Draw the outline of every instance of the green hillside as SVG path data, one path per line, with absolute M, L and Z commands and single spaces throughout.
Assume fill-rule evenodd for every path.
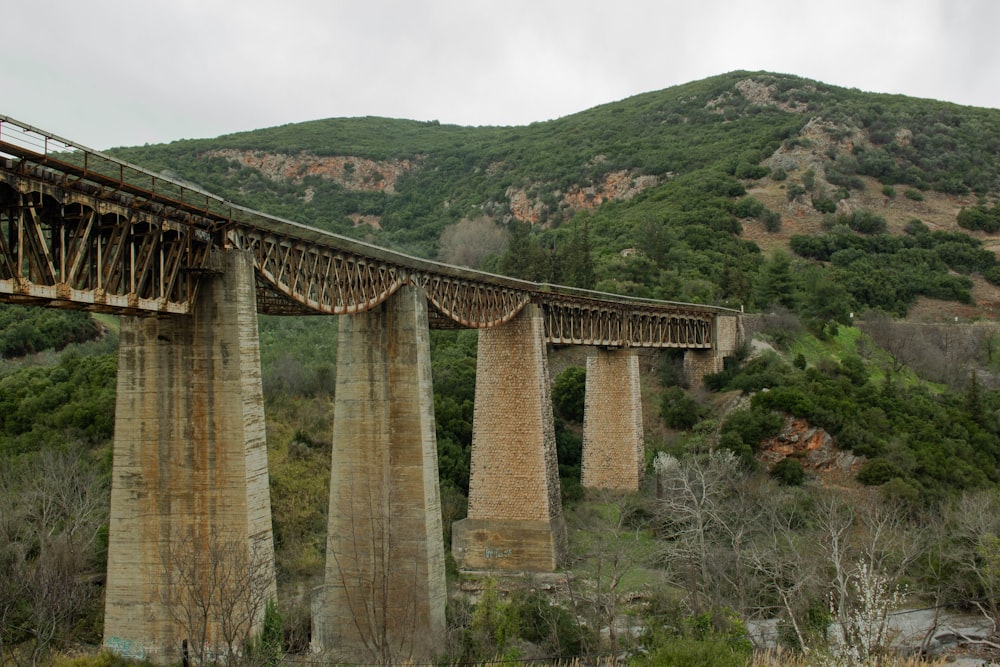
M 379 118 L 328 119 L 200 140 L 116 150 L 121 158 L 187 179 L 237 202 L 296 221 L 428 257 L 455 257 L 444 231 L 462 221 L 495 226 L 521 244 L 506 257 L 487 248 L 475 262 L 486 268 L 530 279 L 667 299 L 761 308 L 780 303 L 798 310 L 817 310 L 805 296 L 775 294 L 767 279 L 769 249 L 793 216 L 812 219 L 828 253 L 785 238 L 781 245 L 810 260 L 809 281 L 830 282 L 838 300 L 833 317 L 874 307 L 903 315 L 919 296 L 970 303 L 974 277 L 1000 282 L 1000 271 L 984 245 L 1000 226 L 991 222 L 1000 182 L 1000 111 L 962 107 L 942 102 L 857 92 L 782 74 L 736 72 L 597 107 L 568 117 L 523 127 L 462 127 Z M 931 223 L 930 235 L 915 232 L 887 245 L 880 240 L 886 232 L 924 231 L 914 220 Z M 936 204 L 948 197 L 943 222 Z M 921 212 L 931 207 L 934 220 L 922 221 Z M 792 291 L 816 291 L 799 283 Z

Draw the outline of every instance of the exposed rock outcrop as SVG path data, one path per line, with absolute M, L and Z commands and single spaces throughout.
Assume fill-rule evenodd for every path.
M 567 209 L 571 211 L 595 209 L 607 201 L 624 201 L 630 199 L 644 190 L 657 186 L 662 181 L 656 175 L 636 175 L 626 169 L 609 173 L 598 184 L 585 187 L 575 187 L 567 192 L 556 191 L 554 194 L 560 203 L 560 209 Z M 509 187 L 506 193 L 512 216 L 519 221 L 535 224 L 541 223 L 549 213 L 553 213 L 543 201 L 531 197 L 525 187 Z
M 782 432 L 777 436 L 762 443 L 758 459 L 769 468 L 786 457 L 796 457 L 804 469 L 813 473 L 855 475 L 863 460 L 850 452 L 837 449 L 833 437 L 823 429 L 812 426 L 806 419 L 789 417 Z
M 207 152 L 201 157 L 224 159 L 257 170 L 268 179 L 278 182 L 302 183 L 307 176 L 315 176 L 336 182 L 346 189 L 361 191 L 380 191 L 392 194 L 400 176 L 416 168 L 417 164 L 410 160 L 377 161 L 364 158 L 348 156 L 319 156 L 303 152 L 293 155 L 260 151 L 247 151 L 232 149 L 221 149 Z

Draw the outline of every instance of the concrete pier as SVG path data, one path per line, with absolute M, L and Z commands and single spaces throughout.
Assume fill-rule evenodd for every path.
M 431 660 L 444 644 L 446 589 L 426 299 L 417 287 L 403 287 L 382 305 L 369 311 L 339 319 L 335 410 L 325 583 L 314 602 L 313 647 L 343 661 L 381 664 L 385 661 Z
M 633 349 L 597 349 L 587 360 L 582 462 L 582 485 L 586 488 L 614 490 L 628 492 L 638 491 L 644 475 L 645 462 L 640 381 L 638 356 Z
M 216 660 L 242 648 L 245 638 L 259 632 L 266 602 L 275 596 L 274 566 L 264 420 L 252 259 L 241 252 L 225 252 L 216 258 L 222 273 L 204 279 L 193 315 L 143 318 L 123 316 L 121 321 L 104 632 L 104 647 L 122 655 L 162 664 L 180 661 L 182 642 L 187 641 L 191 657 Z
M 474 570 L 553 571 L 562 563 L 566 552 L 566 535 L 561 503 L 552 409 L 543 324 L 540 310 L 531 304 L 507 324 L 479 331 L 468 519 L 454 523 L 452 552 L 460 568 Z

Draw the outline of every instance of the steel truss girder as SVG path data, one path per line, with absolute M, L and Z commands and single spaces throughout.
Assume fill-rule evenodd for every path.
M 58 186 L 45 176 L 30 170 L 20 173 L 0 171 L 0 295 L 6 301 L 49 304 L 73 308 L 124 313 L 188 313 L 197 295 L 197 274 L 208 268 L 212 238 L 201 230 L 135 206 L 106 192 L 95 193 L 74 190 L 71 181 Z
M 629 347 L 707 349 L 714 347 L 714 314 L 680 310 L 641 304 L 600 302 L 587 299 L 575 299 L 571 297 L 547 296 L 541 301 L 547 342 L 558 345 L 590 345 L 602 347 Z
M 229 233 L 229 241 L 233 246 L 252 253 L 258 274 L 258 306 L 261 312 L 275 314 L 353 314 L 371 309 L 385 301 L 406 282 L 398 267 L 357 253 L 324 246 L 312 242 L 240 225 Z
M 317 242 L 238 225 L 229 234 L 229 241 L 235 247 L 252 252 L 257 270 L 258 305 L 262 313 L 277 314 L 352 314 L 372 309 L 386 300 L 402 286 L 408 284 L 420 287 L 436 311 L 434 321 L 438 329 L 453 326 L 472 328 L 496 326 L 512 319 L 530 300 L 528 292 L 487 282 L 464 279 L 413 267 L 357 252 L 323 245 Z
M 520 312 L 530 301 L 530 294 L 525 291 L 481 281 L 475 281 L 427 272 L 419 275 L 418 281 L 428 299 L 437 311 L 452 321 L 466 328 L 483 328 L 496 326 L 508 322 Z

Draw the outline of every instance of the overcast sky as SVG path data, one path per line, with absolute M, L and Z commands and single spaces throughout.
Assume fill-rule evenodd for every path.
M 569 115 L 601 104 L 739 69 L 789 73 L 867 91 L 901 94 L 1000 109 L 1000 3 L 996 0 L 544 0 L 32 0 L 10 0 L 1 9 L 3 61 L 0 67 L 0 113 L 95 149 L 198 138 L 322 118 L 373 115 L 467 125 L 522 125 Z

